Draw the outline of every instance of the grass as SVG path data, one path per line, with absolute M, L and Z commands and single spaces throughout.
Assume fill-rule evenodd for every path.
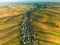
M 49 42 L 49 45 L 51 44 L 52 45 L 60 45 L 60 44 L 59 44 L 55 42 L 50 41 L 42 39 L 37 39 L 40 41 L 44 42 L 48 44 Z
M 57 23 L 59 22 L 60 19 L 60 16 L 59 13 L 60 11 L 56 9 L 55 11 L 50 5 L 50 8 L 45 7 L 45 8 L 39 8 L 39 10 L 36 10 L 36 11 L 32 12 L 32 14 L 31 14 L 31 20 L 32 20 L 32 23 L 35 22 L 34 24 L 32 24 L 32 25 L 35 31 L 36 31 L 35 38 L 36 38 L 36 40 L 38 40 L 39 41 L 37 45 L 60 45 L 59 42 L 58 43 L 53 41 L 47 40 L 46 39 L 42 39 L 37 36 L 43 35 L 49 39 L 47 36 L 44 35 L 51 35 L 51 36 L 55 36 L 52 40 L 54 40 L 54 38 L 58 37 L 60 39 L 60 33 L 58 33 L 60 31 L 60 28 L 58 24 L 56 24 L 55 20 L 57 20 Z M 17 7 L 16 6 L 11 6 L 12 7 L 11 10 L 9 10 L 8 15 L 6 11 L 8 11 L 7 9 L 10 9 L 9 7 L 4 7 L 2 8 L 3 11 L 1 11 L 1 13 L 4 11 L 5 11 L 4 14 L 1 14 L 1 16 L 0 16 L 0 27 L 1 29 L 0 29 L 0 35 L 1 33 L 5 33 L 1 39 L 1 40 L 4 40 L 5 38 L 7 38 L 15 34 L 15 33 L 18 35 L 16 36 L 11 39 L 10 39 L 7 41 L 6 42 L 1 41 L 3 42 L 3 44 L 0 44 L 0 45 L 21 45 L 19 44 L 18 37 L 20 33 L 18 32 L 19 30 L 18 28 L 19 28 L 20 25 L 19 25 L 21 23 L 23 15 L 26 15 L 26 14 L 29 10 L 31 10 L 36 7 L 34 5 L 33 6 L 31 5 L 29 6 L 29 5 L 21 5 L 21 6 L 17 6 Z M 7 8 L 6 10 L 3 10 L 3 8 Z M 54 28 L 55 30 L 52 29 Z M 49 9 L 48 11 L 47 9 Z M 11 13 L 10 15 L 9 13 Z M 2 15 L 4 15 L 3 17 Z M 38 22 L 37 24 L 36 22 Z M 47 30 L 49 30 L 48 32 Z M 15 41 L 16 43 L 14 43 Z M 6 16 L 9 15 L 9 16 Z M 57 39 L 56 40 L 58 41 Z M 36 27 L 36 26 L 38 26 Z M 54 31 L 56 31 L 54 32 Z M 59 31 L 57 32 L 57 31 Z M 6 33 L 6 32 L 8 32 Z M 36 34 L 38 34 L 36 35 Z M 6 13 L 6 14 L 5 14 Z M 5 15 L 4 15 L 5 14 Z M 11 26 L 12 25 L 12 26 Z M 47 27 L 46 27 L 47 26 Z M 6 27 L 6 28 L 5 27 Z M 37 28 L 38 27 L 38 28 Z M 48 29 L 47 29 L 48 28 Z M 51 29 L 50 29 L 51 28 Z M 47 30 L 46 30 L 47 29 Z M 51 31 L 52 30 L 52 31 Z M 18 33 L 18 34 L 17 33 Z M 0 36 L 1 37 L 1 36 Z M 43 37 L 44 38 L 44 37 Z M 17 42 L 16 41 L 17 41 Z M 41 43 L 42 42 L 42 43 Z
M 11 45 L 9 44 L 13 42 L 13 41 L 18 39 L 17 36 L 13 38 L 2 44 L 3 45 Z
M 3 39 L 13 35 L 13 34 L 17 33 L 17 30 L 12 30 L 14 31 L 9 32 L 2 37 L 0 39 Z
M 36 32 L 40 34 L 46 34 L 55 36 L 60 38 L 60 33 L 58 33 L 50 31 L 44 31 L 43 29 L 39 29 L 35 28 L 35 32 Z
M 54 22 L 50 22 L 48 21 L 43 23 L 46 24 L 52 27 L 53 26 L 54 27 L 58 27 Z

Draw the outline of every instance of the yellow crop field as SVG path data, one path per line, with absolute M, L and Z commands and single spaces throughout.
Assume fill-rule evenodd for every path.
M 19 34 L 20 36 L 19 28 L 20 30 L 19 26 L 21 26 L 20 23 L 22 23 L 23 18 L 26 14 L 27 15 L 26 13 L 28 12 L 28 15 L 30 15 L 29 20 L 30 18 L 31 24 L 33 27 L 34 31 L 33 35 L 34 33 L 34 38 L 36 42 L 36 45 L 60 45 L 60 5 L 56 4 L 55 6 L 54 4 L 48 5 L 44 4 L 44 5 L 39 4 L 39 6 L 35 4 L 19 4 L 21 5 L 15 4 L 10 4 L 12 5 L 8 4 L 10 5 L 0 5 L 0 45 L 20 45 L 19 36 L 20 38 Z

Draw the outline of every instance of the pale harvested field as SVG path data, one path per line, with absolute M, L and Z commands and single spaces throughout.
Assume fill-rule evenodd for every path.
M 53 5 L 52 3 L 52 6 L 47 6 L 44 8 L 40 8 L 37 10 L 33 12 L 32 11 L 31 18 L 31 25 L 33 26 L 35 33 L 35 41 L 36 39 L 38 41 L 37 45 L 60 45 L 60 6 L 58 5 L 54 5 L 54 6 L 55 8 L 52 7 Z M 19 24 L 21 23 L 23 15 L 26 15 L 26 11 L 27 12 L 35 8 L 37 6 L 31 5 L 14 5 L 4 6 L 0 5 L 0 45 L 19 45 L 18 36 L 19 38 L 19 27 L 20 25 Z
M 18 41 L 19 33 L 19 26 L 21 25 L 19 25 L 22 19 L 23 15 L 25 15 L 27 11 L 28 11 L 34 8 L 34 6 L 30 5 L 31 6 L 27 5 L 6 5 L 8 6 L 4 5 L 1 5 L 0 8 L 0 45 L 19 45 L 19 39 Z

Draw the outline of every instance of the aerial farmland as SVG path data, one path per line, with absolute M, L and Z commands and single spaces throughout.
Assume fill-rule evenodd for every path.
M 7 6 L 6 4 L 0 4 L 0 45 L 25 45 L 26 44 L 26 42 L 24 42 L 24 41 L 27 41 L 24 39 L 24 36 L 26 37 L 26 34 L 25 34 L 26 33 L 25 30 L 27 31 L 28 35 L 29 36 L 28 39 L 27 39 L 28 41 L 31 39 L 30 43 L 28 42 L 29 44 L 28 45 L 34 45 L 35 44 L 35 45 L 60 45 L 60 3 L 26 3 L 24 4 L 24 3 L 23 4 L 20 4 L 20 3 L 12 3 L 12 4 L 8 4 Z M 22 33 L 24 34 L 24 36 L 22 36 L 23 39 L 22 40 L 23 40 L 23 42 L 20 44 L 20 39 L 22 38 L 20 36 L 21 35 L 21 32 L 19 32 L 23 30 L 23 32 Z M 33 38 L 32 39 L 29 37 L 33 35 L 34 39 Z M 31 32 L 29 32 L 29 30 L 34 32 L 32 32 L 33 34 L 31 34 Z M 32 40 L 33 42 L 32 44 L 30 44 Z M 25 28 L 24 27 L 22 27 L 24 25 L 26 26 Z M 28 22 L 28 26 L 26 26 Z M 28 28 L 28 30 L 26 30 Z M 23 44 L 23 42 L 25 43 Z M 24 28 L 24 29 L 21 28 Z M 26 16 L 28 16 L 26 17 Z M 27 17 L 29 17 L 27 18 Z M 23 21 L 24 20 L 24 21 Z M 25 23 L 24 23 L 25 22 Z M 25 24 L 26 24 L 26 25 Z M 30 25 L 29 24 L 30 24 Z M 31 26 L 30 25 L 31 25 Z M 28 27 L 29 27 L 29 28 Z M 26 29 L 25 29 L 26 28 Z M 33 29 L 32 28 L 33 28 Z M 31 29 L 31 30 L 30 29 Z M 29 39 L 29 40 L 28 39 Z

